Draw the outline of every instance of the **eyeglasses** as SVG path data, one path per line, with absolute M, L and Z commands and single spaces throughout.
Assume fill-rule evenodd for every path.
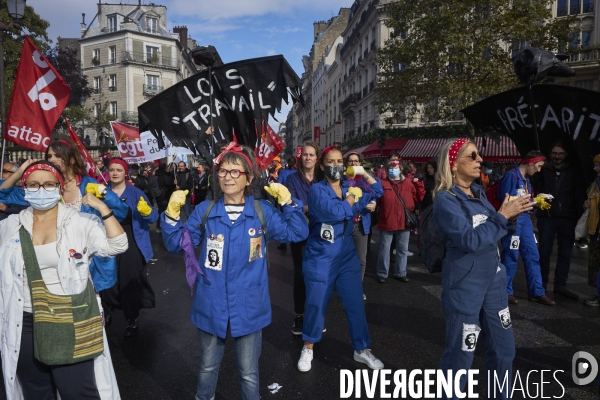
M 15 172 L 8 170 L 4 170 L 3 168 L 2 173 L 11 173 L 11 174 Z
M 482 157 L 481 156 L 477 151 L 473 151 L 473 152 L 463 157 L 469 157 L 474 161 L 476 161 L 478 157 Z
M 221 178 L 226 178 L 227 174 L 228 174 L 232 177 L 230 178 L 236 179 L 240 177 L 240 175 L 245 175 L 248 173 L 239 170 L 237 169 L 228 170 L 226 169 L 220 168 L 217 173 L 218 177 Z
M 566 152 L 551 152 L 550 155 L 553 156 L 562 157 L 566 155 Z
M 31 183 L 26 183 L 24 186 L 25 190 L 29 191 L 30 192 L 36 192 L 42 187 L 47 191 L 52 191 L 59 187 L 61 183 L 55 182 L 46 182 L 42 184 L 35 182 Z
M 360 165 L 360 160 L 347 160 L 347 164 L 358 165 Z

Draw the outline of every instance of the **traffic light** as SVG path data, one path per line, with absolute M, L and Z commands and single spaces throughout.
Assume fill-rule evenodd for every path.
M 385 136 L 384 132 L 379 132 L 378 137 L 378 146 L 381 150 L 382 149 L 385 147 Z

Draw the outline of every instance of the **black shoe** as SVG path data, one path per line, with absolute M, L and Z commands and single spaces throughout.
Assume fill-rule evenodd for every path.
M 379 283 L 386 283 L 386 278 L 379 277 L 377 280 Z
M 277 248 L 277 249 L 285 251 L 287 250 L 287 244 L 285 243 L 281 243 Z
M 405 277 L 407 276 L 397 277 L 395 276 L 394 278 L 399 281 L 406 283 L 409 282 L 409 278 Z
M 565 287 L 566 286 L 562 286 L 560 287 L 555 287 L 553 291 L 554 294 L 559 294 L 570 299 L 577 301 L 579 300 L 579 296 L 575 293 L 572 292 Z
M 128 320 L 127 322 L 127 326 L 124 332 L 124 337 L 129 337 L 137 335 L 138 331 L 138 323 L 137 319 L 135 320 Z
M 297 336 L 302 335 L 303 327 L 303 319 L 304 319 L 302 315 L 297 315 L 294 320 L 294 323 L 292 329 L 292 333 Z
M 106 329 L 110 327 L 112 323 L 112 316 L 109 314 L 105 314 L 104 321 L 104 328 Z

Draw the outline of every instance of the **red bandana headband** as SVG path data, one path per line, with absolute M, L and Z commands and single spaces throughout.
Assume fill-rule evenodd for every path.
M 537 157 L 525 159 L 526 158 L 522 159 L 521 164 L 534 164 L 538 162 L 543 161 L 545 160 L 545 156 L 539 156 Z
M 61 188 L 64 187 L 64 180 L 60 174 L 57 169 L 48 164 L 40 163 L 39 164 L 35 164 L 28 167 L 24 172 L 21 179 L 23 187 L 25 187 L 25 183 L 29 175 L 35 171 L 40 170 L 44 170 L 52 173 L 58 180 Z
M 113 164 L 118 164 L 122 166 L 126 174 L 128 174 L 129 167 L 128 166 L 126 162 L 120 159 L 118 159 L 114 158 L 109 161 L 109 165 L 107 166 L 111 167 L 109 166 Z
M 466 138 L 458 138 L 450 147 L 448 153 L 448 157 L 449 161 L 450 169 L 452 169 L 457 158 L 458 154 L 460 150 L 464 144 L 469 142 L 470 140 Z
M 214 162 L 215 166 L 218 166 L 221 162 L 221 161 L 225 154 L 230 153 L 234 153 L 242 157 L 248 164 L 248 167 L 251 171 L 253 168 L 253 164 L 249 158 L 243 153 L 243 148 L 235 142 L 230 142 L 221 154 L 218 155 Z
M 339 150 L 339 148 L 335 145 L 331 145 L 327 147 L 322 151 L 320 158 L 322 160 L 326 154 L 330 152 L 330 151 L 334 149 Z

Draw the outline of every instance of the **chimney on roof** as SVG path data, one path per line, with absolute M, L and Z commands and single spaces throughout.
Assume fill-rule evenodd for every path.
M 82 38 L 86 30 L 85 17 L 85 13 L 82 13 L 82 17 L 81 30 L 81 36 Z
M 178 34 L 180 43 L 185 51 L 187 52 L 188 48 L 188 30 L 187 26 L 183 25 L 185 26 L 177 26 L 173 28 L 173 32 Z

